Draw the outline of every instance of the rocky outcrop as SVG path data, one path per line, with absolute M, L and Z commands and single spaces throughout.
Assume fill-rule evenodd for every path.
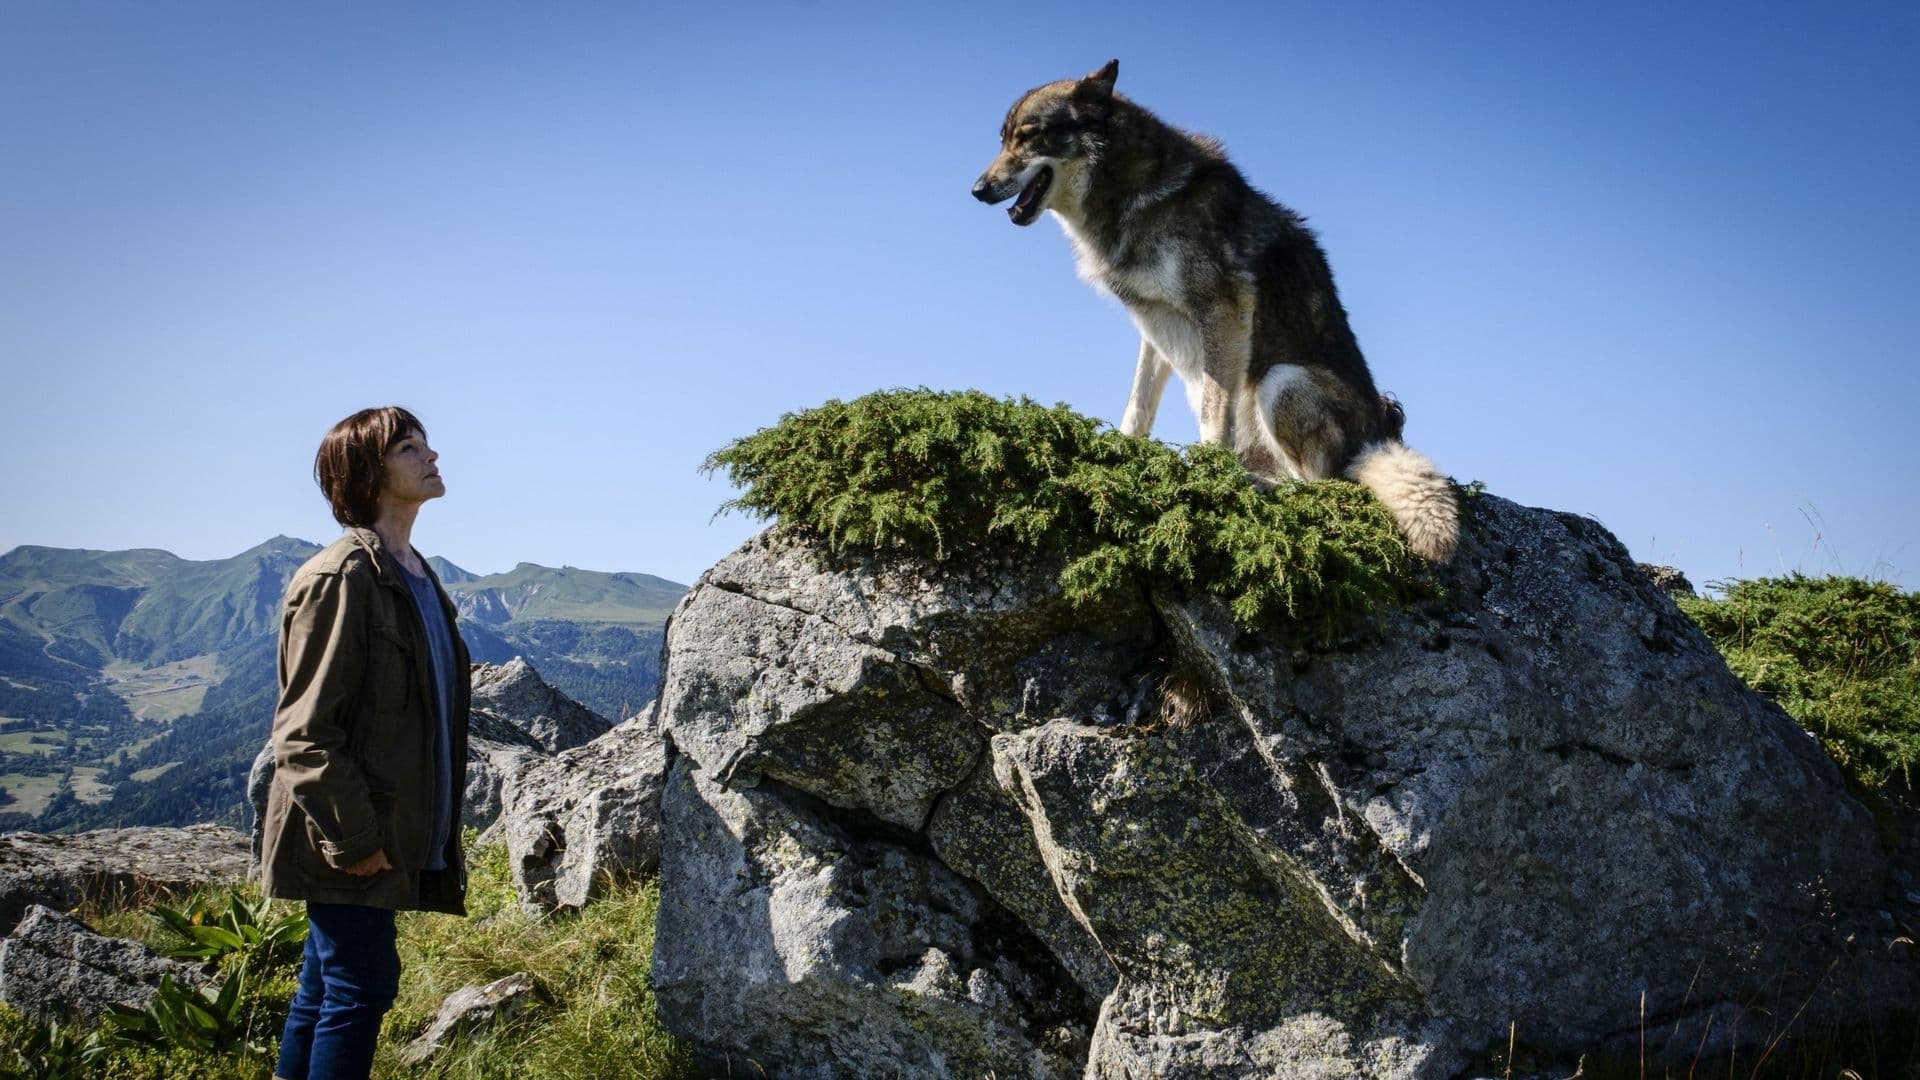
M 524 658 L 518 656 L 504 664 L 475 663 L 471 670 L 472 688 L 468 773 L 462 822 L 483 831 L 500 820 L 508 805 L 508 780 L 557 753 L 587 744 L 611 730 L 607 720 L 548 685 Z
M 267 811 L 275 765 L 272 743 L 269 739 L 257 752 L 249 768 L 246 789 L 250 813 L 248 834 L 250 859 L 249 877 L 256 877 L 264 840 L 264 816 Z
M 501 665 L 477 663 L 471 669 L 471 725 L 473 733 L 497 742 L 513 743 L 519 734 L 531 739 L 532 745 L 551 754 L 583 745 L 606 733 L 612 725 L 596 713 L 549 686 L 523 657 L 517 657 Z
M 717 1060 L 750 1058 L 775 1076 L 1449 1076 L 1507 1037 L 1570 1056 L 1656 1027 L 1675 1048 L 1775 1038 L 1794 1010 L 1752 1011 L 1731 1034 L 1724 1020 L 1764 1000 L 1808 1002 L 1801 1025 L 1916 998 L 1912 968 L 1872 967 L 1878 908 L 1911 904 L 1889 892 L 1872 822 L 1808 734 L 1730 675 L 1716 651 L 1600 525 L 1483 495 L 1470 500 L 1461 554 L 1439 575 L 1446 597 L 1353 625 L 1334 641 L 1242 632 L 1216 603 L 1148 589 L 1084 609 L 1065 601 L 1048 558 L 981 555 L 936 566 L 904 556 L 837 559 L 777 538 L 754 539 L 702 577 L 671 619 L 659 717 L 669 742 L 654 980 L 664 1022 Z M 1849 981 L 1821 980 L 1845 956 Z
M 122 905 L 203 885 L 244 880 L 250 864 L 247 837 L 225 826 L 202 824 L 182 828 L 146 827 L 100 830 L 67 835 L 16 833 L 0 836 L 0 934 L 8 934 L 31 906 L 37 904 L 68 911 L 83 904 Z
M 658 915 L 653 977 L 663 1019 L 713 1052 L 750 1058 L 778 1074 L 811 1077 L 870 1076 L 1079 1076 L 1096 1005 L 1036 936 L 982 889 L 941 863 L 923 837 L 858 812 L 844 812 L 770 780 L 755 788 L 727 788 L 681 756 L 669 779 L 663 810 L 671 827 L 662 857 L 673 878 Z
M 170 976 L 175 982 L 198 990 L 211 983 L 195 966 L 160 956 L 137 942 L 98 935 L 77 918 L 34 904 L 0 946 L 0 1001 L 37 1021 L 77 1019 L 86 1023 L 97 1019 L 110 1003 L 140 1009 L 152 1002 L 162 976 Z
M 587 744 L 523 765 L 504 783 L 497 835 L 504 839 L 521 906 L 532 915 L 579 908 L 608 881 L 654 870 L 659 860 L 659 808 L 664 769 L 664 749 L 651 704 L 638 715 Z

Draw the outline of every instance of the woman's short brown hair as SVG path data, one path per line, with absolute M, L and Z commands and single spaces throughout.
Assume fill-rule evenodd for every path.
M 314 461 L 314 477 L 329 501 L 334 518 L 343 526 L 371 527 L 378 515 L 378 497 L 384 481 L 384 454 L 412 433 L 425 439 L 426 429 L 410 411 L 398 406 L 362 409 L 334 425 L 323 439 Z

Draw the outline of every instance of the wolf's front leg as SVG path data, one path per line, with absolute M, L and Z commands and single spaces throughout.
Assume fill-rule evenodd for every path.
M 1201 377 L 1197 407 L 1197 419 L 1202 442 L 1231 447 L 1235 446 L 1235 398 L 1232 385 L 1219 379 L 1209 370 Z
M 1243 391 L 1250 361 L 1251 345 L 1250 321 L 1243 316 L 1241 306 L 1229 301 L 1216 304 L 1203 326 L 1204 366 L 1193 400 L 1202 441 L 1237 449 L 1235 425 L 1239 397 Z
M 1121 433 L 1130 436 L 1143 437 L 1151 433 L 1158 406 L 1172 367 L 1158 352 L 1149 340 L 1143 334 L 1132 387 L 1120 428 Z

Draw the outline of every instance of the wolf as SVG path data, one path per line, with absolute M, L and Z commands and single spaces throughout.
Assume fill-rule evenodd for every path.
M 1204 441 L 1231 447 L 1263 487 L 1285 477 L 1312 480 L 1344 475 L 1363 484 L 1387 505 L 1412 552 L 1434 563 L 1450 560 L 1458 541 L 1458 508 L 1452 486 L 1429 459 L 1401 443 L 1404 415 L 1398 403 L 1378 392 L 1337 293 L 1327 258 L 1302 217 L 1253 188 L 1213 139 L 1178 130 L 1114 91 L 1118 60 L 1082 78 L 1055 81 L 1026 92 L 1008 111 L 1000 131 L 1001 148 L 971 191 L 989 206 L 1014 198 L 1007 215 L 1021 227 L 1052 211 L 1072 243 L 1081 277 L 1121 300 L 1142 336 L 1132 387 L 1119 430 L 1130 436 L 1148 436 L 1169 374 L 1179 372 Z

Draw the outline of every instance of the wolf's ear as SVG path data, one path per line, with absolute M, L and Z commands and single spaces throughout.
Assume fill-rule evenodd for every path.
M 1076 83 L 1072 92 L 1072 103 L 1077 113 L 1082 111 L 1098 116 L 1103 116 L 1110 105 L 1118 70 L 1118 61 L 1114 58 L 1098 70 L 1084 77 Z

